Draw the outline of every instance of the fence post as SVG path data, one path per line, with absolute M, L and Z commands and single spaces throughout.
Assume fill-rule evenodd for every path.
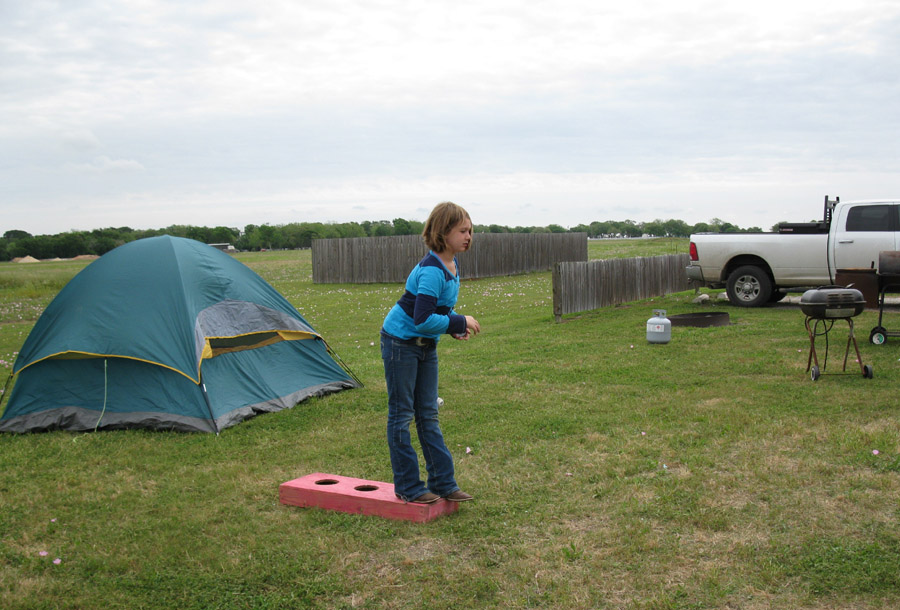
M 553 266 L 552 275 L 552 290 L 553 310 L 556 323 L 560 323 L 562 319 L 561 287 L 562 283 L 561 276 L 561 268 L 563 263 L 558 263 Z

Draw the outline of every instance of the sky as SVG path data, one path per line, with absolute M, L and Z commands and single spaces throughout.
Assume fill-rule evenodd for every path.
M 448 199 L 466 207 L 476 224 L 571 227 L 595 221 L 677 219 L 693 224 L 719 218 L 745 228 L 821 218 L 825 195 L 847 200 L 900 198 L 900 1 L 573 0 L 266 0 L 261 2 L 154 0 L 0 0 L 0 233 L 17 228 L 36 235 L 106 227 L 161 228 L 175 224 L 222 226 L 405 219 L 424 220 L 433 205 Z

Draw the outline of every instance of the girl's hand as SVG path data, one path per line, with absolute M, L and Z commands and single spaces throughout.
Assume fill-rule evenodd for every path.
M 465 316 L 466 322 L 466 337 L 477 335 L 480 331 L 480 325 L 476 319 L 471 316 L 467 315 Z

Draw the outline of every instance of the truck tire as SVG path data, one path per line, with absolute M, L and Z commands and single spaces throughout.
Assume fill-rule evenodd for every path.
M 742 307 L 755 307 L 764 305 L 770 302 L 770 298 L 772 294 L 772 283 L 767 273 L 759 267 L 751 265 L 747 265 L 736 268 L 729 276 L 726 283 L 726 291 L 730 302 L 734 305 Z

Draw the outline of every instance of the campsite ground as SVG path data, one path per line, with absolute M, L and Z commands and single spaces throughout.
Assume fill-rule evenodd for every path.
M 549 273 L 464 282 L 459 310 L 478 316 L 485 331 L 471 342 L 442 342 L 442 430 L 455 454 L 460 484 L 477 498 L 453 515 L 424 525 L 279 505 L 278 484 L 314 471 L 389 481 L 390 471 L 383 435 L 386 402 L 376 335 L 383 314 L 399 295 L 399 285 L 313 285 L 309 251 L 246 253 L 237 255 L 290 299 L 366 384 L 364 388 L 313 400 L 283 412 L 257 417 L 215 436 L 138 431 L 0 436 L 0 608 L 622 608 L 647 610 L 702 608 L 883 608 L 900 606 L 900 426 L 897 415 L 900 340 L 876 347 L 864 341 L 878 314 L 868 310 L 855 319 L 863 360 L 874 367 L 874 380 L 863 379 L 851 357 L 847 375 L 826 375 L 814 383 L 805 372 L 809 344 L 801 312 L 793 305 L 746 311 L 721 304 L 692 305 L 690 292 L 565 317 L 562 324 L 554 323 Z M 44 305 L 85 263 L 60 262 L 26 265 L 0 264 L 0 373 L 5 373 Z M 714 310 L 729 312 L 732 325 L 714 328 L 675 328 L 669 345 L 649 345 L 644 324 L 657 307 L 672 314 Z M 590 242 L 591 258 L 685 252 L 684 239 Z M 837 324 L 831 338 L 828 373 L 838 371 L 847 331 Z

